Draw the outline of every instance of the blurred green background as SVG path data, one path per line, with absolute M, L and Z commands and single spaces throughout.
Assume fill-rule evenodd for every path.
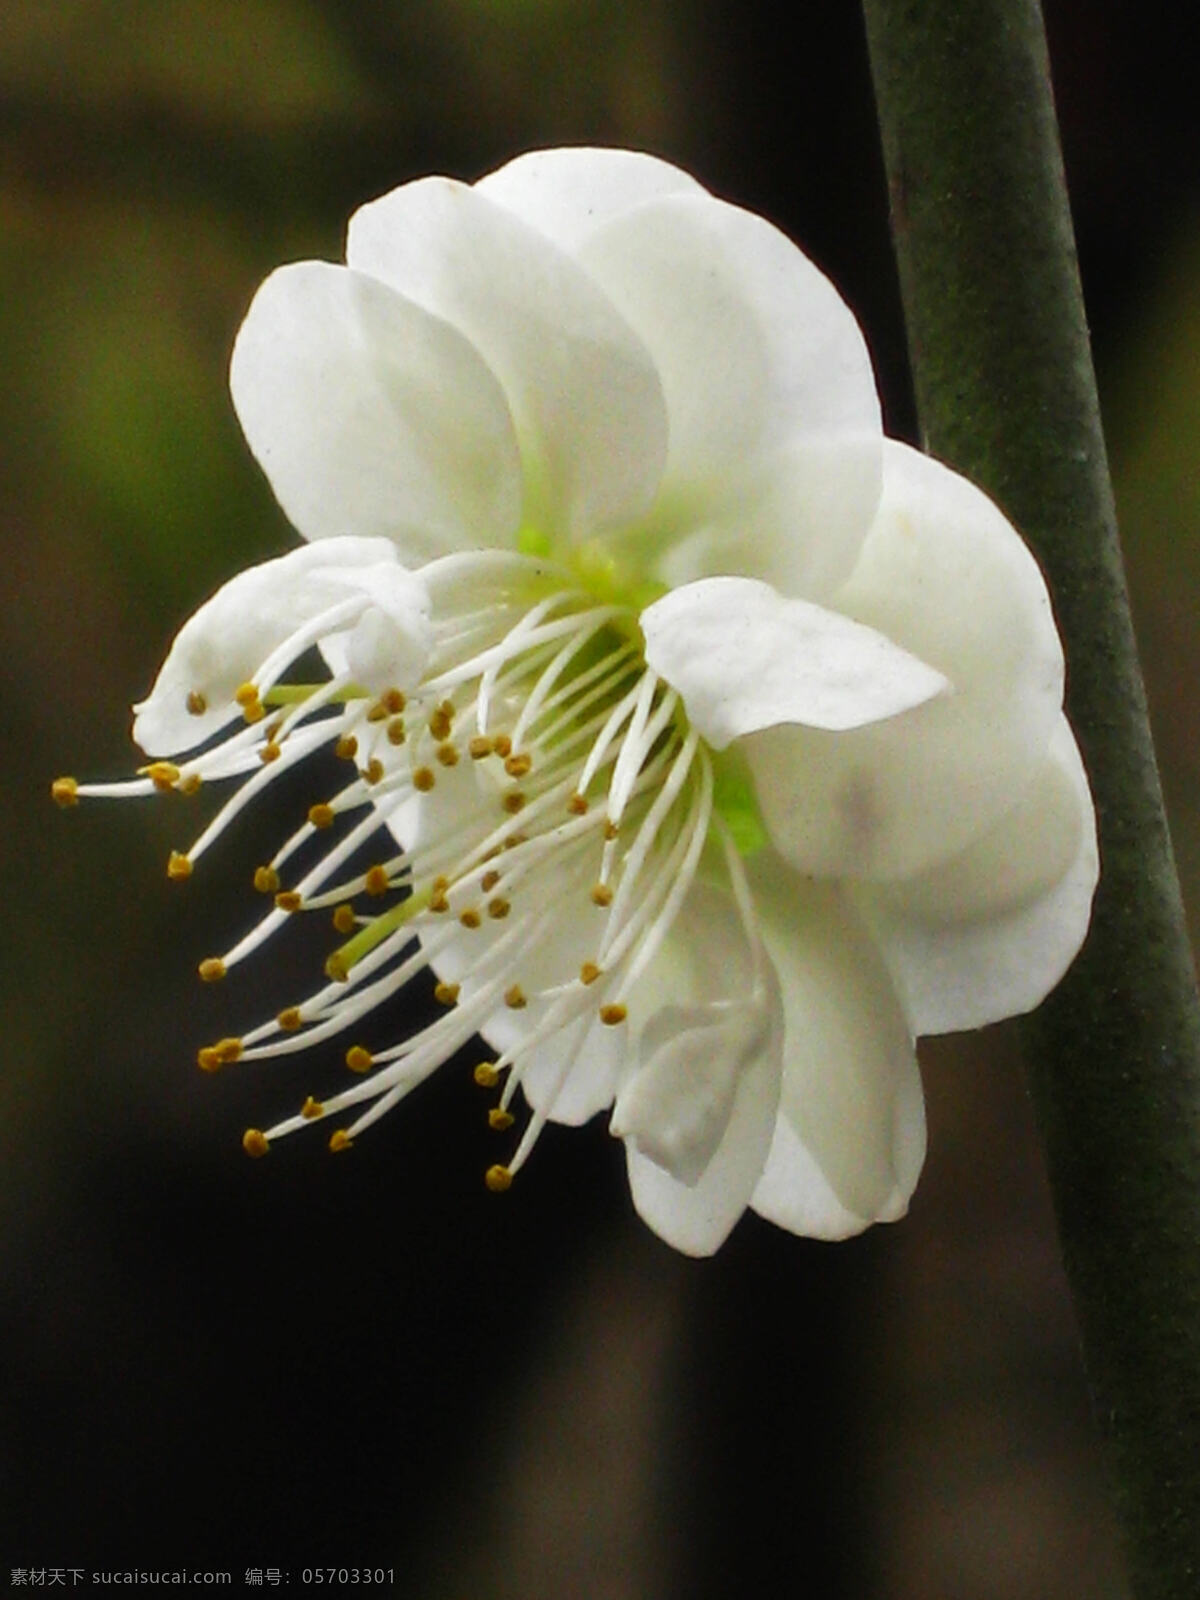
M 243 1159 L 238 1137 L 338 1071 L 337 1060 L 201 1078 L 194 1049 L 295 997 L 275 960 L 213 994 L 193 980 L 196 959 L 231 942 L 249 914 L 247 878 L 272 830 L 249 822 L 188 886 L 168 884 L 161 867 L 187 830 L 170 801 L 52 810 L 47 782 L 61 771 L 116 778 L 131 764 L 127 719 L 180 619 L 232 570 L 288 547 L 290 533 L 241 441 L 224 386 L 232 335 L 260 278 L 283 259 L 338 256 L 346 217 L 356 204 L 428 170 L 472 178 L 529 145 L 604 141 L 652 148 L 785 227 L 839 283 L 866 326 L 894 432 L 913 426 L 861 24 L 850 0 L 808 0 L 784 41 L 780 8 L 754 0 L 9 0 L 0 17 L 0 464 L 4 546 L 2 629 L 4 1025 L 0 1559 L 7 1568 L 174 1566 L 300 1570 L 307 1564 L 391 1566 L 404 1596 L 695 1599 L 786 1591 L 825 1600 L 1115 1600 L 1124 1595 L 1041 1170 L 1009 1029 L 925 1048 L 932 1154 L 909 1220 L 836 1248 L 790 1239 L 748 1217 L 714 1263 L 682 1261 L 632 1219 L 619 1148 L 602 1131 L 549 1133 L 514 1192 L 497 1202 L 479 1182 L 490 1151 L 469 1073 L 447 1071 L 339 1161 L 299 1138 L 259 1165 Z M 1200 906 L 1200 773 L 1196 739 L 1200 570 L 1200 170 L 1190 11 L 1156 0 L 1048 0 L 1048 24 L 1133 589 L 1186 894 Z

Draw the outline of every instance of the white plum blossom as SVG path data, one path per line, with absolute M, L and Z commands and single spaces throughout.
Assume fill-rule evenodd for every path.
M 913 1039 L 1029 1010 L 1058 981 L 1085 935 L 1098 865 L 1091 797 L 1063 706 L 1063 656 L 1039 568 L 996 505 L 948 468 L 884 436 L 870 360 L 856 321 L 826 277 L 770 223 L 718 199 L 666 162 L 630 151 L 574 148 L 525 154 L 472 186 L 439 176 L 405 184 L 353 215 L 344 265 L 300 261 L 272 273 L 255 296 L 232 352 L 231 392 L 246 438 L 305 545 L 233 577 L 182 627 L 133 727 L 149 762 L 129 784 L 55 784 L 57 799 L 235 784 L 223 808 L 167 870 L 185 878 L 234 816 L 305 758 L 334 751 L 345 771 L 254 877 L 268 904 L 257 926 L 200 974 L 222 977 L 299 912 L 331 914 L 337 937 L 322 981 L 272 1020 L 200 1051 L 202 1067 L 270 1058 L 342 1036 L 349 1084 L 244 1140 L 251 1155 L 311 1121 L 334 1118 L 339 1150 L 478 1036 L 490 1049 L 475 1078 L 498 1093 L 489 1118 L 507 1142 L 487 1184 L 506 1189 L 547 1121 L 578 1125 L 604 1111 L 625 1148 L 634 1206 L 665 1241 L 698 1256 L 715 1250 L 747 1207 L 796 1233 L 837 1239 L 904 1212 L 925 1156 L 924 1113 Z M 356 1030 L 427 969 L 442 1008 L 429 1025 L 370 1049 Z

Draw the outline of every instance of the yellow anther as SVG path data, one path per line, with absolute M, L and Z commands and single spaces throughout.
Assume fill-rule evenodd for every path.
M 436 890 L 431 893 L 428 908 L 432 913 L 446 913 L 449 909 L 449 903 L 444 891 Z
M 454 767 L 459 762 L 459 752 L 456 746 L 451 742 L 442 742 L 436 749 L 436 758 L 440 764 L 448 768 Z
M 427 766 L 420 766 L 413 772 L 412 781 L 414 788 L 421 792 L 429 792 L 435 786 L 435 773 Z
M 597 882 L 590 891 L 590 897 L 593 903 L 599 907 L 608 907 L 613 901 L 613 890 L 606 884 Z
M 494 753 L 503 760 L 508 758 L 512 751 L 512 741 L 508 735 L 502 734 L 495 737 L 493 741 Z
M 280 887 L 280 880 L 278 872 L 270 866 L 260 866 L 255 870 L 253 884 L 256 891 L 263 894 L 274 894 L 278 892 Z
M 488 1123 L 490 1128 L 495 1131 L 503 1131 L 511 1127 L 514 1121 L 513 1114 L 497 1106 L 488 1111 Z
M 373 1057 L 370 1051 L 363 1047 L 356 1045 L 348 1050 L 345 1057 L 345 1064 L 350 1071 L 361 1074 L 368 1072 L 374 1064 Z
M 269 764 L 279 759 L 282 752 L 278 744 L 271 740 L 261 746 L 258 752 L 260 761 L 264 764 Z
M 528 752 L 510 754 L 504 764 L 506 773 L 511 777 L 516 778 L 525 776 L 531 769 L 533 764 L 532 757 Z
M 480 885 L 481 889 L 484 893 L 490 892 L 500 881 L 501 875 L 498 871 L 491 869 L 485 873 L 481 879 Z
M 459 916 L 460 923 L 465 927 L 472 930 L 478 929 L 481 925 L 481 918 L 478 910 L 468 907 L 461 912 Z
M 485 1061 L 477 1064 L 473 1071 L 474 1082 L 479 1086 L 485 1088 L 492 1088 L 499 1082 L 500 1074 L 494 1063 Z
M 198 969 L 200 978 L 207 983 L 217 982 L 226 976 L 226 969 L 224 961 L 216 956 L 202 960 L 199 964 Z
M 439 981 L 435 986 L 434 995 L 436 1001 L 443 1005 L 452 1005 L 457 1001 L 460 991 L 460 985 L 452 982 Z
M 308 1120 L 318 1119 L 324 1115 L 324 1105 L 309 1095 L 301 1108 L 300 1115 Z
M 335 1153 L 352 1148 L 353 1141 L 344 1129 L 337 1129 L 330 1138 L 328 1147 L 330 1151 Z
M 356 914 L 352 905 L 348 903 L 343 903 L 336 908 L 333 914 L 332 920 L 334 928 L 339 934 L 348 935 L 353 932 L 357 924 Z
M 509 1189 L 513 1180 L 513 1175 L 509 1168 L 499 1163 L 488 1168 L 485 1174 L 485 1183 L 488 1190 L 494 1193 L 502 1193 Z
M 367 720 L 371 723 L 377 723 L 385 721 L 390 714 L 386 705 L 381 700 L 374 703 L 367 712 Z
M 200 773 L 194 772 L 182 778 L 177 787 L 177 792 L 189 796 L 198 792 L 202 785 L 202 779 Z
M 455 709 L 451 701 L 443 700 L 431 714 L 428 724 L 430 732 L 436 740 L 444 740 L 448 737 L 453 725 Z
M 242 1041 L 235 1037 L 227 1037 L 218 1041 L 213 1048 L 222 1064 L 231 1064 L 236 1062 L 240 1059 L 243 1049 Z
M 78 781 L 72 777 L 65 776 L 54 780 L 51 786 L 51 795 L 54 802 L 63 809 L 76 805 L 78 801 Z
M 206 697 L 199 691 L 190 691 L 187 696 L 185 703 L 187 712 L 194 716 L 204 715 L 208 707 Z
M 601 1022 L 609 1026 L 615 1026 L 624 1022 L 627 1017 L 627 1008 L 621 1004 L 605 1004 L 600 1007 L 599 1014 Z
M 297 891 L 284 891 L 275 894 L 275 904 L 278 909 L 285 912 L 292 913 L 299 911 L 302 905 L 302 897 Z
M 243 1136 L 242 1145 L 245 1152 L 248 1156 L 257 1159 L 266 1155 L 269 1150 L 269 1143 L 264 1134 L 258 1129 L 247 1129 Z
M 392 687 L 381 698 L 381 703 L 389 714 L 396 715 L 404 711 L 407 703 L 404 693 L 397 688 Z
M 468 745 L 468 753 L 473 760 L 484 759 L 493 753 L 493 740 L 486 735 L 477 735 L 470 739 Z
M 522 1009 L 528 1004 L 527 999 L 520 985 L 515 983 L 505 992 L 504 999 L 506 1006 L 512 1009 Z
M 511 904 L 507 899 L 501 896 L 496 896 L 487 903 L 487 912 L 489 917 L 495 920 L 500 920 L 508 916 L 511 910 Z
M 580 967 L 580 981 L 587 986 L 593 983 L 602 975 L 602 970 L 596 963 L 586 960 Z
M 574 815 L 579 816 L 587 814 L 589 808 L 589 804 L 585 796 L 577 792 L 567 800 L 567 811 Z
M 365 887 L 367 894 L 376 897 L 383 896 L 389 891 L 390 883 L 386 869 L 381 865 L 375 865 L 368 870 L 365 880 Z
M 605 840 L 611 842 L 615 840 L 619 837 L 619 825 L 610 819 L 605 822 L 603 833 Z
M 301 1010 L 293 1005 L 279 1012 L 276 1018 L 276 1022 L 281 1031 L 288 1032 L 294 1032 L 300 1029 L 302 1025 Z
M 356 758 L 358 750 L 358 740 L 352 735 L 342 735 L 336 742 L 334 749 L 337 758 L 346 761 L 352 761 Z
M 402 746 L 406 741 L 407 736 L 405 722 L 402 717 L 394 717 L 388 722 L 387 733 L 388 742 L 395 746 Z
M 523 809 L 526 803 L 526 796 L 520 790 L 514 790 L 505 794 L 502 799 L 502 807 L 509 815 L 516 815 Z
M 260 692 L 256 685 L 249 681 L 245 681 L 235 690 L 234 701 L 243 708 L 259 702 L 260 698 Z
M 167 872 L 168 878 L 175 881 L 181 881 L 190 877 L 194 868 L 189 856 L 173 850 L 168 857 Z
M 378 758 L 373 757 L 362 772 L 362 776 L 365 782 L 373 786 L 381 782 L 385 774 L 385 768 L 383 762 Z
M 262 720 L 265 715 L 265 710 L 260 702 L 255 701 L 243 707 L 243 720 L 248 724 L 254 724 Z
M 222 1064 L 221 1058 L 216 1048 L 212 1046 L 201 1047 L 197 1054 L 197 1062 L 202 1071 L 213 1073 L 218 1071 Z
M 336 982 L 347 982 L 349 974 L 349 967 L 345 959 L 340 952 L 335 951 L 325 960 L 324 971 L 327 977 Z
M 335 818 L 335 813 L 332 807 L 326 803 L 318 803 L 310 807 L 308 811 L 308 820 L 315 829 L 327 829 L 333 825 Z
M 175 764 L 165 761 L 156 761 L 138 770 L 139 775 L 149 777 L 156 788 L 163 792 L 172 790 L 180 777 L 180 770 Z

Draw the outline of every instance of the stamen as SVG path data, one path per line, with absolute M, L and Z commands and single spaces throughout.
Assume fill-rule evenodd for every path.
M 274 895 L 280 890 L 280 876 L 271 866 L 260 866 L 255 871 L 253 882 L 255 888 L 259 893 Z
M 442 981 L 435 986 L 434 995 L 435 1000 L 440 1004 L 449 1006 L 454 1004 L 458 999 L 460 991 L 460 984 Z
M 361 1074 L 370 1071 L 374 1064 L 374 1060 L 371 1052 L 361 1046 L 353 1046 L 346 1052 L 345 1063 L 350 1071 Z
M 221 958 L 211 957 L 200 961 L 198 969 L 200 978 L 207 983 L 212 983 L 224 978 L 226 974 L 225 962 Z
M 616 1026 L 627 1020 L 627 1008 L 622 1004 L 606 1004 L 600 1007 L 599 1016 L 602 1023 L 608 1026 Z
M 56 778 L 50 786 L 50 797 L 56 806 L 62 806 L 64 812 L 68 806 L 79 805 L 79 782 L 74 778 Z
M 488 1111 L 488 1123 L 490 1128 L 495 1131 L 505 1131 L 513 1125 L 515 1119 L 511 1113 L 497 1106 Z
M 328 1147 L 331 1152 L 337 1153 L 352 1148 L 353 1141 L 345 1129 L 339 1129 L 334 1132 L 329 1141 Z
M 435 776 L 432 770 L 426 766 L 420 766 L 412 774 L 413 787 L 420 792 L 427 793 L 435 787 Z
M 204 715 L 208 708 L 208 703 L 206 698 L 201 692 L 193 690 L 188 693 L 185 703 L 187 712 L 194 716 Z
M 168 857 L 167 872 L 168 878 L 174 881 L 184 881 L 192 875 L 193 864 L 190 858 L 186 855 L 173 850 Z
M 485 1176 L 486 1187 L 493 1193 L 503 1193 L 511 1187 L 512 1179 L 512 1174 L 508 1167 L 500 1164 L 495 1164 L 487 1169 Z
M 325 1113 L 325 1106 L 310 1095 L 306 1099 L 301 1109 L 300 1115 L 307 1120 L 314 1120 L 323 1117 Z
M 492 1088 L 499 1082 L 500 1074 L 494 1063 L 484 1061 L 477 1064 L 473 1071 L 474 1082 L 479 1086 L 485 1088 Z
M 251 1128 L 246 1130 L 243 1136 L 242 1144 L 245 1152 L 248 1156 L 257 1159 L 266 1155 L 269 1150 L 269 1143 L 265 1136 L 260 1130 Z

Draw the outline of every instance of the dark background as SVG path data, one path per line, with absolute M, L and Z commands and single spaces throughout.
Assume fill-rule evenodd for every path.
M 228 349 L 254 287 L 282 259 L 337 256 L 354 205 L 427 170 L 472 178 L 529 145 L 604 141 L 648 147 L 688 167 L 717 192 L 773 217 L 833 276 L 859 314 L 878 362 L 891 430 L 912 435 L 913 420 L 861 24 L 851 0 L 782 7 L 736 0 L 445 0 L 441 5 L 355 0 L 10 0 L 0 20 L 0 571 L 4 1088 L 1 1145 L 0 1561 L 4 1567 L 277 1567 L 386 1565 L 406 1598 L 689 1600 L 786 1592 L 830 1600 L 1119 1600 L 1124 1595 L 1042 1172 L 1009 1029 L 923 1048 L 932 1129 L 929 1165 L 908 1220 L 840 1246 L 798 1241 L 748 1217 L 712 1263 L 679 1259 L 632 1218 L 619 1147 L 601 1129 L 549 1130 L 518 1186 L 498 1201 L 479 1182 L 490 1151 L 470 1073 L 448 1069 L 339 1160 L 299 1137 L 257 1165 L 241 1156 L 239 1132 L 338 1075 L 337 1059 L 201 1077 L 194 1049 L 295 997 L 278 956 L 213 992 L 194 981 L 195 960 L 230 942 L 249 915 L 247 877 L 272 833 L 270 818 L 240 828 L 188 886 L 167 884 L 161 866 L 186 824 L 170 800 L 52 810 L 46 784 L 59 771 L 116 778 L 133 763 L 126 718 L 180 619 L 231 571 L 287 547 L 291 536 L 241 442 L 224 387 Z M 1072 190 L 1137 612 L 1186 893 L 1200 905 L 1196 599 L 1200 589 L 1200 190 L 1193 12 L 1160 0 L 1051 0 L 1048 19 Z

